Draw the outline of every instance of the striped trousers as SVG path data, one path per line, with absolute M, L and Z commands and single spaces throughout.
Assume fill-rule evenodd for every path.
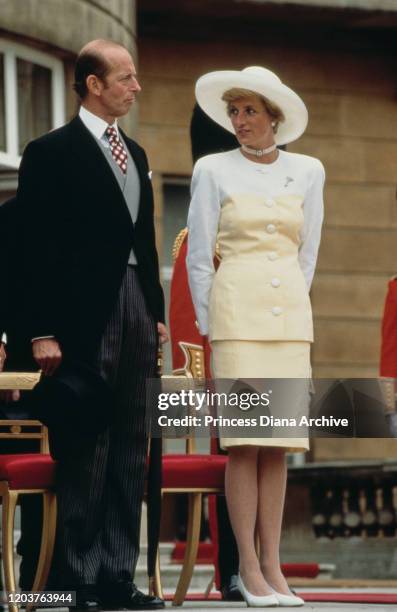
M 139 540 L 141 509 L 143 495 L 149 423 L 146 413 L 146 378 L 156 377 L 157 335 L 156 323 L 148 312 L 135 267 L 128 266 L 120 291 L 118 300 L 102 340 L 99 358 L 100 369 L 114 392 L 114 405 L 109 408 L 112 414 L 110 428 L 95 439 L 70 441 L 77 444 L 75 451 L 60 461 L 57 488 L 58 507 L 57 564 L 61 568 L 63 585 L 71 586 L 88 585 L 132 581 L 139 553 Z

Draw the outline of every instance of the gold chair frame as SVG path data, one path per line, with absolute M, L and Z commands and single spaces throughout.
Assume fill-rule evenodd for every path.
M 181 606 L 184 602 L 192 577 L 197 558 L 198 549 L 200 540 L 200 532 L 202 516 L 202 500 L 204 495 L 219 494 L 223 494 L 225 490 L 216 488 L 188 488 L 184 489 L 162 488 L 162 494 L 187 494 L 188 498 L 188 516 L 187 525 L 186 546 L 182 568 L 172 602 L 172 606 Z M 159 581 L 156 585 L 156 589 L 155 593 L 160 597 L 162 593 L 160 573 L 159 556 L 158 557 L 158 570 L 155 575 Z
M 43 496 L 43 519 L 41 543 L 39 557 L 32 591 L 42 591 L 46 584 L 50 568 L 55 543 L 56 523 L 56 497 L 54 491 L 42 488 L 34 489 L 10 489 L 7 481 L 0 481 L 0 495 L 2 499 L 3 510 L 2 515 L 2 543 L 5 593 L 16 592 L 14 548 L 14 528 L 16 508 L 20 495 L 25 495 L 39 494 Z M 40 454 L 47 454 L 49 450 L 47 429 L 39 421 L 31 420 L 0 420 L 0 439 L 16 440 L 29 439 L 35 439 L 40 441 Z M 0 390 L 25 389 L 31 389 L 39 381 L 40 373 L 35 374 L 29 373 L 0 373 Z M 18 612 L 18 604 L 8 602 L 8 608 L 10 612 Z M 28 604 L 27 609 L 34 607 Z
M 192 577 L 197 558 L 200 539 L 200 532 L 202 516 L 202 501 L 204 495 L 218 494 L 224 494 L 224 488 L 214 488 L 204 487 L 200 488 L 190 487 L 183 488 L 162 487 L 162 494 L 186 494 L 188 498 L 188 509 L 186 543 L 186 547 L 181 571 L 172 602 L 172 606 L 181 606 L 184 602 Z M 174 376 L 164 376 L 161 378 L 196 378 L 198 372 L 204 372 L 204 355 L 202 347 L 186 344 L 184 353 L 187 360 L 183 369 L 174 372 Z M 161 573 L 159 551 L 157 555 L 155 575 L 149 585 L 149 592 L 163 599 L 163 591 L 161 581 Z M 186 442 L 186 455 L 196 453 L 196 445 L 194 437 L 187 437 Z M 208 592 L 212 583 L 209 584 Z

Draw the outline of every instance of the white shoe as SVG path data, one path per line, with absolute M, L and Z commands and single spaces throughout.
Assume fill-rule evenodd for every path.
M 277 596 L 274 592 L 274 594 L 259 596 L 251 594 L 246 588 L 239 573 L 238 573 L 237 586 L 246 603 L 248 607 L 275 607 L 279 606 L 279 601 Z
M 282 594 L 275 591 L 274 590 L 274 594 L 278 601 L 278 605 L 281 607 L 294 607 L 303 606 L 305 603 L 303 599 L 297 596 L 292 594 L 288 595 Z

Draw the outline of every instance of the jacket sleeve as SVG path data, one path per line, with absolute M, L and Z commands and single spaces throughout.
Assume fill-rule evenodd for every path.
M 7 334 L 10 330 L 11 319 L 14 309 L 14 289 L 13 285 L 14 273 L 14 256 L 16 235 L 15 224 L 16 198 L 14 197 L 0 205 L 0 342 L 7 342 Z
M 215 274 L 214 259 L 220 212 L 220 200 L 218 187 L 211 169 L 205 165 L 205 160 L 201 159 L 196 164 L 193 172 L 191 194 L 191 201 L 188 216 L 188 229 L 189 233 L 188 244 L 188 251 L 186 261 L 190 289 L 200 332 L 203 336 L 209 333 L 208 311 L 210 294 L 213 280 Z
M 56 160 L 47 155 L 37 141 L 33 141 L 27 147 L 23 155 L 19 172 L 19 182 L 17 194 L 16 225 L 16 232 L 18 244 L 17 262 L 18 298 L 24 305 L 23 314 L 19 323 L 23 328 L 24 335 L 30 338 L 52 336 L 56 335 L 56 326 L 55 317 L 58 292 L 57 262 L 61 247 L 62 233 L 59 229 L 61 221 L 57 215 L 57 201 L 54 185 L 56 181 Z
M 301 244 L 299 250 L 298 260 L 305 279 L 308 291 L 310 291 L 316 265 L 321 236 L 321 231 L 324 214 L 323 192 L 325 177 L 325 173 L 324 168 L 319 160 L 316 160 L 316 164 L 313 169 L 309 186 L 305 197 L 303 206 L 304 220 L 301 236 Z
M 0 205 L 0 343 L 5 341 L 5 335 L 8 325 L 9 291 L 9 271 L 8 267 L 9 263 L 8 239 L 10 228 L 7 222 L 6 209 L 6 205 Z
M 149 166 L 146 154 L 143 148 L 139 147 L 144 158 L 148 176 L 149 187 L 151 194 L 151 198 L 152 204 L 150 212 L 150 217 L 147 222 L 147 234 L 145 237 L 149 249 L 148 254 L 151 270 L 151 276 L 154 280 L 155 285 L 153 289 L 155 295 L 156 307 L 156 313 L 157 321 L 160 322 L 165 323 L 165 305 L 164 294 L 160 279 L 159 260 L 156 245 L 154 213 L 154 207 L 153 192 L 149 172 Z

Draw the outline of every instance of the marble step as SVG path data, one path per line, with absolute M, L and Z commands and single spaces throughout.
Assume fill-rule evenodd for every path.
M 189 593 L 205 593 L 210 583 L 212 584 L 211 590 L 215 590 L 214 583 L 214 567 L 211 565 L 201 565 L 195 567 L 189 589 Z M 174 593 L 179 577 L 181 569 L 181 565 L 177 564 L 161 567 L 161 580 L 163 589 L 165 593 Z M 142 591 L 147 591 L 147 579 L 146 566 L 138 565 L 135 576 L 135 582 Z M 318 578 L 331 579 L 333 573 L 336 567 L 332 564 L 323 564 L 323 567 L 320 567 L 320 573 Z
M 171 555 L 174 548 L 174 543 L 160 543 L 160 562 L 162 585 L 165 590 L 174 591 L 182 568 L 182 564 L 176 563 L 171 563 Z M 198 592 L 204 592 L 209 582 L 213 579 L 214 573 L 214 565 L 197 565 L 194 570 L 190 590 Z M 136 569 L 135 580 L 136 584 L 143 588 L 147 587 L 147 545 L 141 542 L 139 561 Z
M 206 590 L 209 583 L 213 581 L 215 569 L 213 565 L 197 565 L 194 570 L 190 586 L 188 591 L 202 593 Z M 182 566 L 179 564 L 172 564 L 161 567 L 161 580 L 163 589 L 167 592 L 174 592 L 178 581 Z M 138 587 L 145 590 L 147 586 L 147 572 L 146 565 L 138 564 L 136 571 L 134 580 Z
M 171 561 L 171 554 L 174 549 L 175 545 L 173 542 L 168 542 L 164 543 L 162 542 L 159 547 L 160 553 L 160 565 L 169 564 Z M 147 561 L 147 551 L 148 547 L 146 543 L 141 542 L 140 547 L 140 553 L 138 563 L 140 565 L 146 565 Z

